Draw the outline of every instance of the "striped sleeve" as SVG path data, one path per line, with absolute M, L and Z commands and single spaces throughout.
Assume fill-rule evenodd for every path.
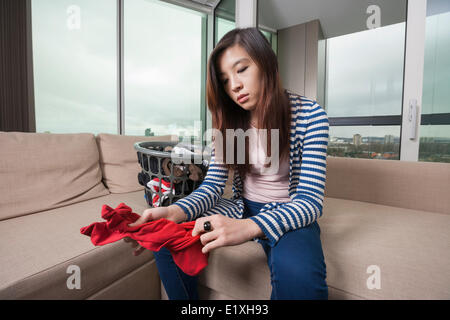
M 311 107 L 307 115 L 306 128 L 303 143 L 302 157 L 300 167 L 299 182 L 296 189 L 293 201 L 285 203 L 280 203 L 274 202 L 262 209 L 259 214 L 250 218 L 261 228 L 265 235 L 269 240 L 270 245 L 274 246 L 283 234 L 289 231 L 304 227 L 310 225 L 322 216 L 322 211 L 326 178 L 326 159 L 329 136 L 329 123 L 327 115 L 324 109 L 315 102 Z
M 191 193 L 185 197 L 176 201 L 176 202 L 172 204 L 181 207 L 187 216 L 187 221 L 195 220 L 198 216 L 215 206 L 218 201 L 222 196 L 224 192 L 226 182 L 228 178 L 228 170 L 225 165 L 226 164 L 216 162 L 215 155 L 215 149 L 213 143 L 210 162 L 207 173 L 201 185 Z

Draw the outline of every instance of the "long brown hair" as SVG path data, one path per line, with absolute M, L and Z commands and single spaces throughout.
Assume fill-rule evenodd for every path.
M 261 76 L 261 94 L 257 103 L 256 114 L 257 122 L 263 129 L 267 129 L 267 156 L 271 157 L 271 129 L 279 129 L 279 147 L 280 161 L 289 155 L 291 114 L 289 99 L 282 86 L 279 71 L 277 58 L 265 36 L 256 28 L 237 28 L 228 32 L 218 43 L 210 55 L 208 62 L 207 85 L 207 104 L 212 116 L 212 128 L 221 131 L 223 139 L 223 159 L 226 159 L 226 129 L 241 129 L 245 131 L 250 128 L 250 112 L 237 105 L 228 95 L 219 76 L 220 72 L 219 59 L 226 49 L 238 45 L 243 48 L 259 68 Z M 230 164 L 224 163 L 228 169 L 237 170 L 243 182 L 247 173 L 250 172 L 248 138 L 245 139 L 245 164 L 238 164 L 237 157 L 237 137 L 234 137 L 234 161 Z

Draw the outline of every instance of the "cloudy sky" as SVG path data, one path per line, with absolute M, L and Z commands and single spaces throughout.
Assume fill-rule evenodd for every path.
M 74 132 L 117 133 L 117 109 L 116 0 L 32 0 L 33 44 L 37 132 L 50 131 L 56 133 Z M 124 48 L 125 66 L 125 127 L 127 135 L 143 135 L 146 128 L 151 128 L 155 135 L 188 133 L 193 132 L 194 122 L 200 118 L 201 60 L 201 42 L 202 14 L 154 0 L 126 0 L 125 5 Z M 403 74 L 405 23 L 398 24 L 329 39 L 327 98 L 326 108 L 329 116 L 344 116 L 397 115 L 401 113 L 401 102 Z M 450 12 L 436 16 L 428 17 L 423 108 L 428 112 L 450 112 L 449 72 L 450 62 Z M 391 134 L 398 136 L 400 132 L 398 127 L 383 127 L 380 135 L 377 128 L 365 128 L 367 135 L 380 136 Z M 355 132 L 355 128 L 335 128 L 331 134 L 351 137 Z M 448 126 L 435 126 L 431 134 L 450 137 Z
M 33 0 L 33 37 L 37 130 L 56 132 L 100 132 L 117 133 L 117 105 L 116 2 L 109 0 L 84 1 L 50 0 Z M 175 131 L 193 126 L 200 116 L 201 22 L 201 14 L 154 1 L 134 0 L 125 2 L 124 48 L 125 114 L 126 135 L 143 135 L 146 128 L 151 128 L 155 134 L 168 134 L 170 129 Z

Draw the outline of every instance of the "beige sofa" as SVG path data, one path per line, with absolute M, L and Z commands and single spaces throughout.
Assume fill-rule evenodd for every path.
M 0 299 L 160 299 L 160 280 L 152 253 L 148 251 L 137 257 L 133 257 L 131 247 L 122 241 L 99 247 L 93 246 L 89 237 L 80 234 L 80 228 L 96 221 L 105 221 L 100 217 L 103 203 L 115 208 L 121 201 L 130 206 L 134 212 L 141 214 L 147 207 L 144 197 L 143 187 L 138 184 L 137 175 L 140 170 L 133 144 L 138 141 L 160 140 L 167 141 L 177 139 L 173 136 L 153 137 L 139 137 L 104 134 L 64 134 L 8 133 L 1 132 L 0 137 L 0 240 Z M 75 272 L 71 266 L 79 267 L 80 288 L 73 287 Z
M 81 235 L 78 229 L 95 221 L 101 221 L 100 212 L 103 203 L 114 207 L 123 201 L 140 214 L 146 207 L 142 186 L 137 183 L 137 174 L 140 170 L 133 145 L 135 141 L 154 140 L 176 140 L 175 136 L 155 137 L 130 137 L 117 135 L 0 133 L 0 282 L 0 299 L 165 299 L 166 295 L 159 278 L 152 253 L 148 251 L 137 257 L 133 256 L 130 248 L 122 241 L 101 247 L 94 247 L 88 237 Z M 450 164 L 336 158 L 328 156 L 326 194 L 323 217 L 319 221 L 326 264 L 330 299 L 450 299 L 450 294 L 450 198 L 448 192 L 450 185 Z M 201 299 L 269 299 L 271 290 L 270 276 L 263 250 L 258 243 L 248 242 L 238 246 L 219 248 L 211 253 L 208 266 L 199 276 L 199 290 Z M 69 289 L 68 283 L 74 273 L 71 266 L 78 266 L 81 277 L 80 288 Z M 231 173 L 224 196 L 231 197 Z

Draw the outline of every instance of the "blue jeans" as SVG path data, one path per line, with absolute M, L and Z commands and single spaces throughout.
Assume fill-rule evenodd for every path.
M 320 226 L 315 222 L 306 227 L 285 233 L 279 240 L 274 247 L 270 247 L 267 240 L 259 240 L 267 256 L 267 261 L 270 271 L 272 288 L 271 299 L 293 300 L 298 299 L 328 299 L 328 287 L 326 283 L 326 269 L 320 237 Z M 198 276 L 188 276 L 175 264 L 169 251 L 164 248 L 158 252 L 154 252 L 156 262 L 160 277 L 168 296 L 172 300 L 199 299 L 197 287 Z M 265 204 L 252 201 L 244 198 L 245 209 L 243 219 L 257 214 Z

